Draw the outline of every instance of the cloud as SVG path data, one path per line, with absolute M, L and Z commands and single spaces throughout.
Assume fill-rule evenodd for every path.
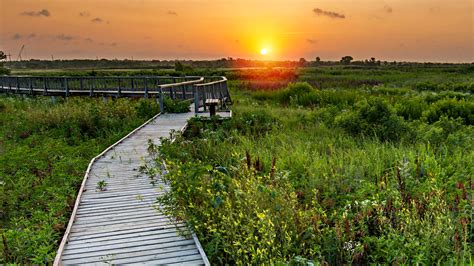
M 13 40 L 18 40 L 22 38 L 22 35 L 18 33 L 15 33 L 12 37 Z
M 102 18 L 98 17 L 97 17 L 93 19 L 92 18 L 91 22 L 96 23 L 100 23 L 104 22 Z
M 20 15 L 25 16 L 38 17 L 42 17 L 42 16 L 46 17 L 50 17 L 51 15 L 49 11 L 45 9 L 43 9 L 39 11 L 25 11 L 21 13 L 20 14 Z
M 86 38 L 83 40 L 89 43 L 93 43 L 94 41 L 94 40 L 90 38 Z
M 178 16 L 178 13 L 174 11 L 171 10 L 167 12 L 167 15 L 176 16 Z
M 343 14 L 341 14 L 336 12 L 323 10 L 319 8 L 314 8 L 313 11 L 316 15 L 321 16 L 326 16 L 330 18 L 337 19 L 344 19 L 347 17 Z
M 90 13 L 86 11 L 82 11 L 84 12 L 80 12 L 79 15 L 79 16 L 84 17 L 89 17 L 90 15 Z
M 35 33 L 31 33 L 27 35 L 23 35 L 18 33 L 15 33 L 12 37 L 13 40 L 27 39 L 31 39 L 36 37 L 36 34 Z
M 389 5 L 385 5 L 384 7 L 384 11 L 387 13 L 389 13 L 389 14 L 393 12 L 392 6 L 391 8 Z
M 109 44 L 111 47 L 116 47 L 118 44 L 115 42 L 113 42 Z
M 441 10 L 442 9 L 438 6 L 434 6 L 436 7 L 432 7 L 428 10 L 432 13 L 439 13 Z
M 314 39 L 308 39 L 310 38 L 306 39 L 307 42 L 311 44 L 316 44 L 318 41 Z
M 71 35 L 60 34 L 55 36 L 54 35 L 55 39 L 62 41 L 70 41 L 76 39 L 75 37 Z

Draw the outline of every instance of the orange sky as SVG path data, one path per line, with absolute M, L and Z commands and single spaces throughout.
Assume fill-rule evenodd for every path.
M 323 60 L 336 60 L 345 55 L 351 55 L 358 60 L 373 57 L 383 60 L 462 62 L 474 62 L 474 13 L 472 0 L 317 0 L 310 1 L 294 0 L 74 0 L 0 0 L 0 49 L 16 57 L 21 45 L 26 44 L 22 58 L 50 59 L 52 54 L 56 58 L 97 58 L 172 59 L 214 59 L 225 57 L 279 60 L 305 58 L 312 61 L 317 55 Z M 259 53 L 262 48 L 267 48 L 270 52 L 264 56 Z

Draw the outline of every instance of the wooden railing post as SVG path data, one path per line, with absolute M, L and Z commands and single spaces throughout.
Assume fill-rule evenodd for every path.
M 121 97 L 121 79 L 119 78 L 117 78 L 118 84 L 118 97 Z
M 68 78 L 64 78 L 65 95 L 67 98 L 69 95 L 69 91 L 68 82 Z
M 44 90 L 43 94 L 46 95 L 47 95 L 47 81 L 46 77 L 43 77 L 43 84 Z
M 144 96 L 147 100 L 148 96 L 148 82 L 146 77 L 144 80 L 145 93 Z
M 208 85 L 206 85 L 202 87 L 203 89 L 202 93 L 203 99 L 203 108 L 205 112 L 207 109 L 206 104 L 207 94 L 206 90 L 207 90 Z
M 33 79 L 31 76 L 29 79 L 29 85 L 30 95 L 33 95 Z
M 161 86 L 159 88 L 160 94 L 159 92 L 160 98 L 160 112 L 163 113 L 164 113 L 165 109 L 164 111 L 164 99 L 163 90 Z
M 194 85 L 193 86 L 194 103 L 195 109 L 195 110 L 196 115 L 199 111 L 199 99 L 198 90 L 198 86 Z
M 94 96 L 94 78 L 90 78 L 89 85 L 89 96 L 92 97 Z

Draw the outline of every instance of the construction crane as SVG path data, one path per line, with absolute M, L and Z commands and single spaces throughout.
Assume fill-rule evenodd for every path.
M 19 52 L 17 59 L 17 61 L 22 61 L 22 59 L 21 55 L 24 49 L 25 45 L 23 44 Z

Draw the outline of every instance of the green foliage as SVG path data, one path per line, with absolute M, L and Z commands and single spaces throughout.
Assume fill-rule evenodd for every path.
M 136 112 L 139 117 L 144 118 L 151 117 L 159 113 L 160 112 L 160 108 L 158 104 L 155 102 L 147 100 L 141 99 L 140 98 L 138 106 L 134 107 L 136 108 Z
M 474 125 L 474 102 L 470 101 L 451 99 L 445 99 L 433 103 L 430 107 L 424 114 L 428 122 L 432 123 L 439 120 L 441 116 L 445 116 L 453 118 L 461 118 L 465 124 L 470 125 Z
M 401 117 L 397 116 L 393 108 L 385 101 L 379 98 L 371 98 L 367 101 L 361 101 L 355 106 L 354 111 L 347 111 L 336 118 L 336 124 L 344 129 L 349 133 L 355 135 L 370 136 L 374 136 L 383 141 L 398 141 L 407 133 L 409 129 L 408 127 Z
M 8 75 L 10 74 L 10 70 L 6 68 L 4 68 L 0 63 L 0 75 Z
M 174 99 L 172 99 L 168 97 L 164 97 L 164 100 L 163 100 L 165 112 L 172 113 L 185 113 L 190 111 L 190 101 L 186 100 Z
M 90 160 L 108 146 L 115 142 L 150 117 L 154 113 L 144 114 L 140 106 L 149 104 L 141 101 L 119 99 L 106 103 L 99 99 L 79 98 L 70 98 L 66 100 L 58 100 L 56 104 L 52 103 L 49 97 L 39 97 L 31 98 L 7 96 L 0 96 L 0 235 L 3 239 L 0 243 L 0 264 L 4 263 L 33 264 L 38 265 L 51 264 L 68 221 L 85 171 Z M 107 184 L 102 184 L 101 188 L 105 189 Z
M 470 199 L 464 187 L 469 184 L 469 168 L 465 167 L 473 157 L 472 148 L 467 151 L 469 159 L 462 156 L 467 152 L 460 149 L 451 150 L 448 157 L 424 144 L 400 146 L 343 136 L 321 126 L 308 124 L 295 128 L 292 120 L 300 121 L 306 111 L 290 111 L 285 120 L 279 120 L 279 126 L 256 138 L 252 124 L 243 123 L 239 110 L 245 113 L 249 110 L 236 108 L 236 121 L 225 122 L 193 120 L 188 128 L 199 126 L 200 135 L 189 135 L 185 138 L 178 136 L 174 143 L 164 140 L 158 150 L 166 161 L 169 173 L 166 178 L 173 190 L 158 199 L 167 214 L 184 218 L 196 232 L 212 262 L 218 264 L 250 264 L 286 262 L 302 259 L 335 264 L 350 263 L 397 263 L 401 264 L 449 262 L 467 263 L 470 257 L 468 225 Z M 267 113 L 277 117 L 278 111 L 266 108 Z M 236 130 L 239 122 L 247 130 Z M 385 109 L 377 105 L 371 108 Z M 454 212 L 452 205 L 458 206 Z
M 159 148 L 159 161 L 166 160 L 169 172 L 165 178 L 171 185 L 171 191 L 158 199 L 166 213 L 182 218 L 195 231 L 213 264 L 327 264 L 333 265 L 350 264 L 364 265 L 369 264 L 454 264 L 463 265 L 472 263 L 472 196 L 469 192 L 472 188 L 473 137 L 471 95 L 457 91 L 429 91 L 413 89 L 413 85 L 428 80 L 444 80 L 453 84 L 473 81 L 463 67 L 396 66 L 375 68 L 316 68 L 302 71 L 300 79 L 309 83 L 296 83 L 275 91 L 242 91 L 239 86 L 246 81 L 232 83 L 235 102 L 232 119 L 228 121 L 195 119 L 190 121 L 187 132 L 172 142 L 164 140 Z
M 453 83 L 439 83 L 427 82 L 424 82 L 420 83 L 414 84 L 414 89 L 422 91 L 426 90 L 431 91 L 453 91 L 466 92 L 473 93 L 474 91 L 474 82 L 465 82 L 459 83 L 461 82 Z

